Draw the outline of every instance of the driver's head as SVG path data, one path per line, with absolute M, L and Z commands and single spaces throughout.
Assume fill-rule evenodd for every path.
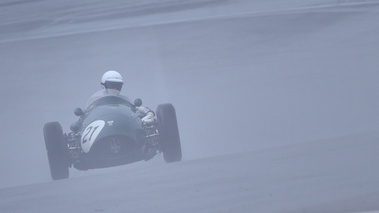
M 123 80 L 121 74 L 116 71 L 111 70 L 104 73 L 101 79 L 101 85 L 102 85 L 107 89 L 114 89 L 120 91 L 123 85 Z

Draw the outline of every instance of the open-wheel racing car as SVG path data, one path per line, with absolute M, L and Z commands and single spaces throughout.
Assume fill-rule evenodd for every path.
M 52 180 L 64 179 L 69 177 L 69 168 L 73 167 L 79 170 L 84 170 L 109 167 L 127 164 L 143 160 L 149 160 L 159 153 L 163 153 L 164 160 L 168 163 L 173 162 L 180 161 L 182 157 L 181 147 L 175 109 L 172 104 L 162 104 L 157 106 L 156 113 L 156 119 L 154 122 L 147 124 L 142 121 L 137 109 L 142 103 L 141 99 L 136 99 L 133 104 L 128 100 L 115 96 L 104 96 L 96 101 L 84 111 L 80 108 L 75 109 L 74 113 L 79 117 L 78 121 L 72 124 L 70 128 L 72 132 L 65 134 L 59 122 L 49 122 L 44 125 L 43 131 Z

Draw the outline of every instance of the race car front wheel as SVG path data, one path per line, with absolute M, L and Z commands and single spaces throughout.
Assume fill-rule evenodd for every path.
M 172 104 L 164 104 L 158 105 L 156 112 L 157 114 L 158 127 L 160 138 L 160 143 L 164 158 L 167 163 L 173 162 L 180 161 L 182 157 L 182 154 L 179 134 L 176 115 L 175 109 Z
M 49 164 L 51 176 L 53 180 L 65 179 L 69 177 L 68 161 L 67 156 L 67 146 L 64 141 L 63 131 L 61 125 L 57 122 L 49 122 L 44 125 L 43 131 L 47 153 Z

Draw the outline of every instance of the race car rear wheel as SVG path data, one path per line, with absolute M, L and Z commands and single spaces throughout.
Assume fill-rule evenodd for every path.
M 49 122 L 44 125 L 43 131 L 47 153 L 49 164 L 51 176 L 53 180 L 65 179 L 69 177 L 68 160 L 67 152 L 68 152 L 67 146 L 64 141 L 63 131 L 61 125 L 57 122 Z
M 156 111 L 157 115 L 158 127 L 160 138 L 160 143 L 164 158 L 167 163 L 179 161 L 181 160 L 182 156 L 181 146 L 179 134 L 175 109 L 172 104 L 162 104 L 158 106 Z

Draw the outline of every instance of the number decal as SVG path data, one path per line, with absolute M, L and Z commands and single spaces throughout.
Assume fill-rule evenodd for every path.
M 83 139 L 83 144 L 87 142 L 87 137 L 90 132 L 91 132 L 92 126 L 90 126 L 85 130 L 87 131 L 84 136 Z
M 90 137 L 89 140 L 91 141 L 93 135 L 96 130 L 99 126 L 95 126 L 97 127 L 94 127 Z
M 88 125 L 83 132 L 83 133 L 81 141 L 82 148 L 85 153 L 88 153 L 92 145 L 103 128 L 105 124 L 105 121 L 101 120 L 97 120 Z
M 95 132 L 98 127 L 99 129 L 99 126 L 94 126 L 96 127 L 90 126 L 86 129 L 87 131 L 84 136 L 83 139 L 83 144 L 87 142 L 87 141 L 91 141 L 92 137 Z M 87 140 L 88 135 L 91 131 L 92 132 L 89 137 Z

